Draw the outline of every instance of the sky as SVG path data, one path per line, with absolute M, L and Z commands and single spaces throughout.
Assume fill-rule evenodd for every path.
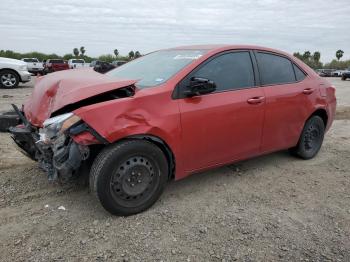
M 113 49 L 118 49 L 120 54 L 125 55 L 131 50 L 137 50 L 144 54 L 155 50 L 183 45 L 202 44 L 247 44 L 265 46 L 289 52 L 321 51 L 321 61 L 327 62 L 335 58 L 336 50 L 341 49 L 345 52 L 343 59 L 350 59 L 350 0 L 202 0 L 175 0 L 121 1 L 105 0 L 101 1 L 85 0 L 1 0 L 0 17 L 0 49 L 22 52 L 36 51 L 48 53 L 56 53 L 60 55 L 71 53 L 74 47 L 85 46 L 87 56 L 97 56 L 104 54 L 113 53 Z

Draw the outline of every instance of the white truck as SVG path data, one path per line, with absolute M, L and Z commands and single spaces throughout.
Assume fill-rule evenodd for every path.
M 38 73 L 43 74 L 44 67 L 42 62 L 41 62 L 36 58 L 23 58 L 22 61 L 27 63 L 28 71 L 33 74 L 37 74 Z
M 31 75 L 28 71 L 26 63 L 20 60 L 1 57 L 0 58 L 0 88 L 14 88 L 18 86 L 19 82 L 29 82 L 31 79 Z
M 85 66 L 85 62 L 84 59 L 69 59 L 68 62 L 69 68 L 71 69 L 84 67 Z

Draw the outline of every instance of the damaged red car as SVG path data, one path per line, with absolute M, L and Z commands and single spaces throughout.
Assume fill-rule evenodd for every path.
M 142 211 L 153 205 L 160 196 L 167 182 L 171 179 L 178 180 L 196 172 L 280 150 L 289 149 L 291 153 L 304 159 L 313 158 L 319 151 L 326 131 L 330 128 L 334 117 L 336 105 L 335 88 L 298 59 L 284 52 L 262 47 L 239 45 L 219 46 L 189 46 L 157 51 L 141 57 L 104 74 L 88 69 L 72 70 L 54 73 L 38 79 L 31 97 L 22 107 L 13 106 L 20 119 L 19 125 L 9 128 L 14 140 L 23 151 L 46 171 L 50 180 L 65 179 L 88 174 L 90 187 L 105 209 L 116 215 L 131 215 Z

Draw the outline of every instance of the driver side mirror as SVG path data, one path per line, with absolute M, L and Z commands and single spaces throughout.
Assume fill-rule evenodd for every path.
M 216 85 L 214 82 L 214 81 L 204 78 L 198 77 L 193 77 L 190 79 L 190 83 L 187 90 L 184 91 L 186 97 L 190 97 L 197 96 L 210 93 L 215 91 L 216 89 Z

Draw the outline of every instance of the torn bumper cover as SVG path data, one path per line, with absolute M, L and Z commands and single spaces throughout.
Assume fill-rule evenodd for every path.
M 95 133 L 88 126 L 78 118 L 73 119 L 73 114 L 67 114 L 48 119 L 43 128 L 38 128 L 31 125 L 26 119 L 23 113 L 15 106 L 13 106 L 23 123 L 15 127 L 10 127 L 9 131 L 12 135 L 14 141 L 25 155 L 38 162 L 40 167 L 47 172 L 49 180 L 55 180 L 58 178 L 66 180 L 72 177 L 78 170 L 84 160 L 88 159 L 90 151 L 89 146 L 80 144 L 73 140 L 73 136 L 86 132 Z M 100 143 L 99 138 L 96 138 L 96 143 Z

